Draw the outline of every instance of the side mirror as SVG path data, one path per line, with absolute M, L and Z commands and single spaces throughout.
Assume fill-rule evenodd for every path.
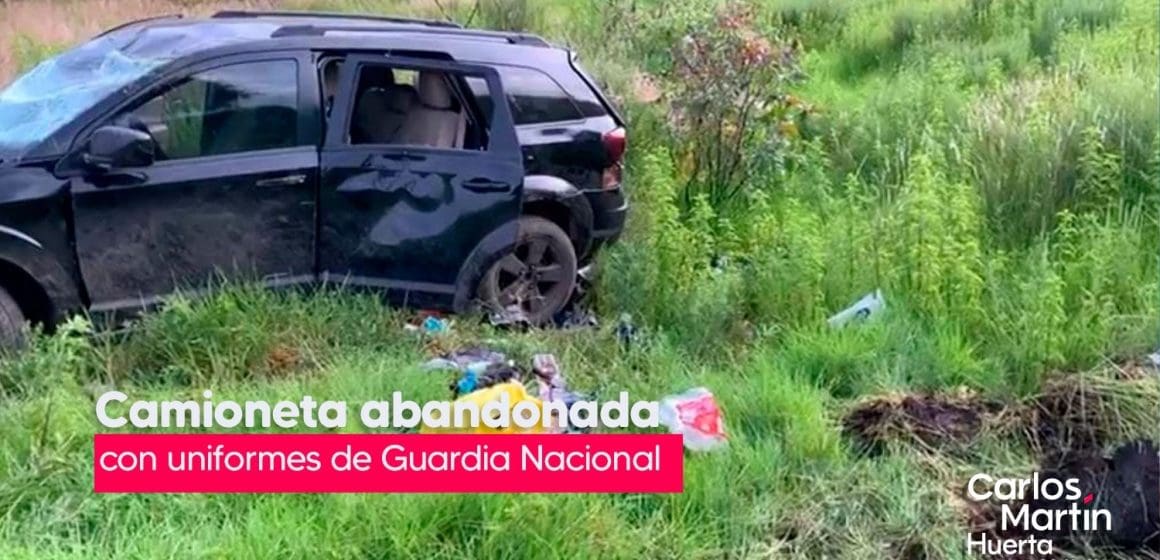
M 147 167 L 155 161 L 155 142 L 149 133 L 131 128 L 116 126 L 105 126 L 96 130 L 88 141 L 87 148 L 82 155 L 82 161 L 87 167 L 104 172 L 119 168 Z

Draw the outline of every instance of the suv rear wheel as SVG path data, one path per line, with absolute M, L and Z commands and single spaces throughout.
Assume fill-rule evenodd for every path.
M 519 220 L 519 232 L 514 251 L 501 259 L 484 275 L 479 290 L 480 297 L 487 306 L 494 309 L 508 310 L 517 305 L 529 322 L 536 325 L 547 323 L 566 305 L 575 288 L 578 262 L 574 246 L 565 232 L 550 220 L 534 216 L 524 216 Z
M 18 304 L 6 290 L 0 287 L 0 351 L 7 349 L 16 349 L 23 343 L 22 331 L 25 321 L 25 317 Z

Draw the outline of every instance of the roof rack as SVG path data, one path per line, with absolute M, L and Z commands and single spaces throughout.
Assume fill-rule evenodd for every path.
M 97 37 L 102 37 L 114 32 L 124 29 L 131 26 L 143 23 L 168 19 L 182 19 L 183 15 L 179 13 L 175 14 L 171 14 L 144 18 L 131 21 L 121 24 L 103 31 L 98 34 Z
M 291 25 L 280 28 L 272 34 L 272 38 L 302 36 L 322 36 L 329 32 L 356 33 L 402 33 L 425 34 L 439 34 L 476 39 L 491 39 L 501 41 L 505 41 L 509 44 L 544 47 L 551 46 L 548 42 L 537 36 L 525 34 L 508 33 L 458 28 L 453 31 L 448 29 L 412 28 L 380 28 L 348 26 Z
M 239 10 L 225 10 L 215 13 L 211 17 L 216 19 L 235 18 L 249 18 L 272 17 L 337 19 L 377 21 L 386 23 L 413 24 L 452 29 L 461 29 L 462 26 L 454 22 L 438 20 L 373 15 L 352 13 L 319 12 L 301 11 L 261 11 Z

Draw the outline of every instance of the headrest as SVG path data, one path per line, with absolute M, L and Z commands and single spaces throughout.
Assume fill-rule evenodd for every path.
M 373 88 L 381 88 L 385 89 L 396 84 L 393 71 L 383 68 L 374 70 L 365 70 L 360 74 L 361 86 L 366 89 Z
M 413 86 L 404 84 L 387 87 L 385 91 L 387 104 L 391 111 L 399 113 L 406 113 L 415 105 L 419 104 L 419 95 Z
M 421 72 L 418 77 L 419 97 L 420 102 L 427 108 L 441 110 L 448 110 L 452 108 L 452 101 L 451 92 L 447 85 L 442 73 L 438 72 Z

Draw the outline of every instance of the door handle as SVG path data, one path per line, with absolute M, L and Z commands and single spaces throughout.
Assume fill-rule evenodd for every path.
M 299 185 L 305 183 L 307 176 L 304 174 L 296 174 L 281 177 L 258 180 L 255 185 L 258 187 L 289 186 Z
M 463 187 L 474 192 L 484 193 L 505 192 L 510 190 L 511 186 L 507 182 L 494 181 L 483 178 L 476 178 L 464 182 Z

